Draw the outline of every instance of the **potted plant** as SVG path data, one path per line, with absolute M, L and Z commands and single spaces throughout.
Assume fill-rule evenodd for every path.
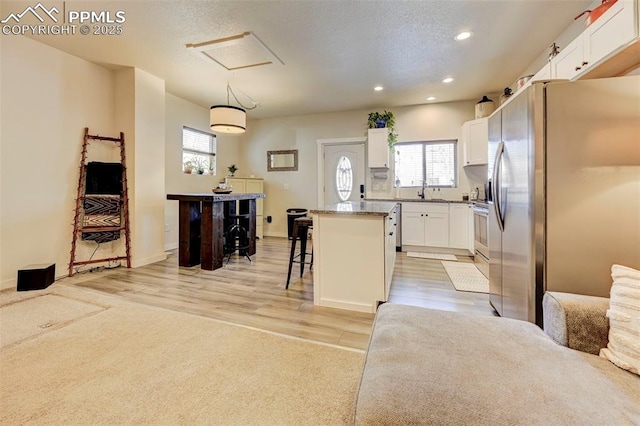
M 389 128 L 388 139 L 388 144 L 391 149 L 396 144 L 398 135 L 395 131 L 395 118 L 392 112 L 384 110 L 384 113 L 374 112 L 369 113 L 368 120 L 368 128 L 372 129 L 375 128 Z
M 228 171 L 230 175 L 230 177 L 234 177 L 235 172 L 238 170 L 238 169 L 235 164 L 233 164 L 227 168 Z
M 193 172 L 194 168 L 194 166 L 192 162 L 191 161 L 187 161 L 183 163 L 183 169 L 184 173 L 189 174 L 190 174 Z
M 193 168 L 197 174 L 203 175 L 205 172 L 208 166 L 207 161 L 203 159 L 200 157 L 194 157 L 192 161 L 191 161 Z

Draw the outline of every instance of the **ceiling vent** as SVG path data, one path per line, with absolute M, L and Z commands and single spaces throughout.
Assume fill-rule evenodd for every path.
M 200 52 L 206 57 L 212 60 L 229 71 L 266 65 L 275 64 L 285 65 L 253 32 L 245 32 L 241 34 L 199 43 L 186 45 L 187 48 L 194 49 Z

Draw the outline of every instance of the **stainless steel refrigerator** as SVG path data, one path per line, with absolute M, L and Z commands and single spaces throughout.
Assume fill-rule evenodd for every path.
M 640 75 L 614 78 L 568 82 L 535 83 L 512 99 L 489 118 L 489 177 L 492 183 L 492 201 L 490 205 L 489 238 L 490 260 L 490 302 L 501 316 L 542 324 L 541 300 L 545 291 L 557 291 L 608 297 L 611 285 L 610 268 L 616 262 L 640 270 Z

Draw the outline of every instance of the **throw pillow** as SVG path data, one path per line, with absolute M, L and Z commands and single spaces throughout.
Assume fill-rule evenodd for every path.
M 600 356 L 606 358 L 619 367 L 640 375 L 640 271 L 620 265 L 612 265 L 612 273 L 613 283 L 610 296 L 610 307 L 606 313 L 610 321 L 609 340 L 607 348 L 601 349 Z

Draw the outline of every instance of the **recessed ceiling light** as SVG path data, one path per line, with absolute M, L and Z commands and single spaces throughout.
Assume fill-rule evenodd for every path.
M 447 77 L 442 80 L 443 83 L 450 83 L 454 81 L 455 80 L 451 77 Z
M 428 98 L 427 96 L 427 101 L 432 101 L 436 99 L 437 98 L 433 96 L 429 96 Z
M 383 89 L 383 87 L 381 86 L 378 86 L 374 87 L 374 90 L 377 91 L 382 91 Z
M 465 31 L 458 34 L 453 38 L 458 41 L 464 40 L 470 37 L 471 37 L 472 33 L 467 31 Z

